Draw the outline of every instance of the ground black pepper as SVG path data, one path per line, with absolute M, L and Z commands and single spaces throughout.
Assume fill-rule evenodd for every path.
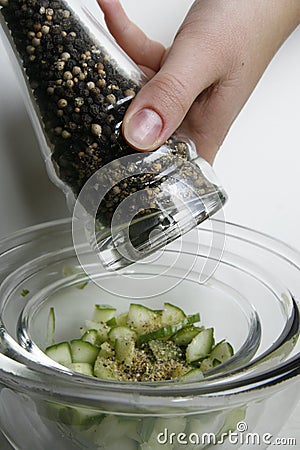
M 135 349 L 134 357 L 129 367 L 124 361 L 120 362 L 116 360 L 114 352 L 112 349 L 112 356 L 105 359 L 105 366 L 111 369 L 116 380 L 130 382 L 152 382 L 169 381 L 180 377 L 189 371 L 191 367 L 187 365 L 182 355 L 175 357 L 177 358 L 156 359 L 148 345 L 145 345 L 141 348 Z
M 20 57 L 39 110 L 45 133 L 51 149 L 52 158 L 58 177 L 70 187 L 76 197 L 91 175 L 108 163 L 135 152 L 124 140 L 120 131 L 120 126 L 127 107 L 140 88 L 135 82 L 126 76 L 113 58 L 90 34 L 82 22 L 69 7 L 67 1 L 35 0 L 0 0 L 1 11 L 7 24 Z M 156 158 L 148 158 L 146 154 L 144 167 L 149 167 L 149 171 L 122 180 L 125 168 L 117 164 L 99 177 L 100 184 L 113 180 L 116 184 L 116 188 L 110 189 L 99 206 L 97 216 L 102 226 L 109 226 L 113 215 L 120 202 L 137 190 L 146 188 L 145 199 L 147 208 L 138 212 L 138 217 L 159 211 L 163 207 L 168 207 L 169 196 L 158 204 L 156 198 L 161 191 L 160 184 L 166 179 L 157 176 L 171 165 L 174 156 L 181 158 L 182 164 L 179 170 L 182 179 L 192 180 L 197 193 L 201 195 L 215 191 L 215 187 L 202 176 L 198 168 L 184 162 L 190 159 L 187 144 L 171 137 L 164 147 L 164 151 Z

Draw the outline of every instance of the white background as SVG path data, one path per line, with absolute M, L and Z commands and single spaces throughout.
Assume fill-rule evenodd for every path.
M 215 169 L 221 182 L 229 195 L 229 201 L 225 209 L 226 220 L 236 222 L 265 232 L 285 241 L 292 246 L 300 249 L 300 188 L 299 183 L 300 163 L 300 29 L 299 26 L 278 52 L 240 115 L 236 121 L 222 147 L 215 163 Z M 36 140 L 22 100 L 19 84 L 3 43 L 0 43 L 0 238 L 26 226 L 69 215 L 63 195 L 48 179 Z M 153 38 L 168 46 L 191 3 L 191 0 L 122 0 L 123 4 L 130 17 L 137 23 Z M 291 421 L 292 429 L 286 428 L 282 434 L 293 437 L 298 429 L 298 444 L 300 440 L 300 408 Z

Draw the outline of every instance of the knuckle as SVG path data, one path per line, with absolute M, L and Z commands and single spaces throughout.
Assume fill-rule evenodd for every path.
M 165 73 L 160 77 L 154 77 L 151 82 L 152 86 L 155 90 L 157 98 L 157 102 L 160 104 L 160 108 L 164 110 L 168 115 L 175 112 L 180 114 L 185 115 L 190 105 L 188 105 L 187 100 L 187 86 L 178 78 L 172 74 Z

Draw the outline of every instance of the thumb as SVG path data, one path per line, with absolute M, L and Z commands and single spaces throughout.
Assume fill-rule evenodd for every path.
M 205 40 L 195 38 L 195 33 L 188 27 L 183 29 L 178 34 L 160 70 L 138 93 L 127 110 L 123 123 L 123 135 L 127 142 L 137 150 L 148 151 L 154 150 L 164 143 L 179 126 L 185 117 L 191 106 L 199 94 L 211 85 L 219 78 L 218 73 L 219 63 L 215 62 L 214 52 L 205 44 Z

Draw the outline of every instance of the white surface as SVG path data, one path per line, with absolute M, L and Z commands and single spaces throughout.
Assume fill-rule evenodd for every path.
M 300 163 L 300 60 L 299 56 L 300 40 L 300 29 L 298 28 L 278 52 L 247 104 L 232 128 L 217 158 L 215 169 L 230 198 L 225 210 L 226 219 L 263 231 L 285 241 L 300 250 L 300 189 L 299 185 Z M 0 43 L 0 137 L 0 152 L 1 156 L 0 173 L 0 237 L 25 226 L 68 215 L 63 195 L 48 180 L 34 135 L 21 98 L 17 80 L 2 44 Z M 151 37 L 169 45 L 192 0 L 145 0 L 141 2 L 134 0 L 123 0 L 123 4 L 131 18 L 143 28 Z M 287 437 L 296 437 L 300 446 L 300 408 L 299 406 L 280 435 Z

